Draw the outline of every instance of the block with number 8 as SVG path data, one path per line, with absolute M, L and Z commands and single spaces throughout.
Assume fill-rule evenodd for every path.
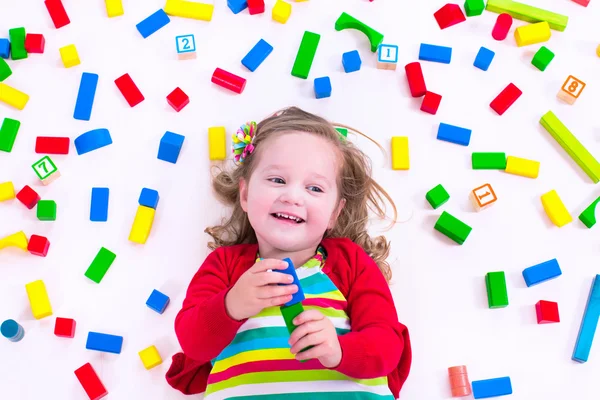
M 495 193 L 490 184 L 486 184 L 474 189 L 471 193 L 471 198 L 475 207 L 478 212 L 492 205 L 497 201 L 497 197 Z
M 587 84 L 571 75 L 570 75 L 565 82 L 558 93 L 557 97 L 569 104 L 574 104 Z
M 396 70 L 398 59 L 398 46 L 394 45 L 385 44 L 381 44 L 378 49 L 377 64 L 378 69 L 392 70 Z
M 196 52 L 195 39 L 193 34 L 186 35 L 176 36 L 176 48 L 179 60 L 183 60 L 194 59 L 196 58 Z
M 48 185 L 61 176 L 58 169 L 49 156 L 45 156 L 39 160 L 32 165 L 33 170 L 44 185 Z

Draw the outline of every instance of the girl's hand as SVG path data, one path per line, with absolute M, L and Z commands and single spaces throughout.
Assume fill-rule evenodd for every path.
M 289 343 L 291 346 L 291 352 L 296 355 L 297 360 L 305 360 L 317 358 L 325 368 L 335 368 L 341 363 L 342 353 L 337 333 L 334 326 L 330 320 L 317 310 L 308 310 L 303 312 L 292 321 L 297 327 L 290 336 Z M 303 351 L 301 350 L 312 345 L 310 349 Z
M 293 282 L 293 277 L 288 274 L 273 272 L 268 270 L 279 269 L 283 270 L 287 268 L 287 262 L 275 259 L 265 259 L 256 263 L 241 276 L 225 297 L 225 304 L 226 310 L 230 317 L 239 321 L 253 316 L 257 314 L 265 308 L 273 306 L 279 306 L 291 300 L 292 294 L 298 292 L 298 286 L 289 284 Z M 288 285 L 282 286 L 276 285 L 280 283 Z

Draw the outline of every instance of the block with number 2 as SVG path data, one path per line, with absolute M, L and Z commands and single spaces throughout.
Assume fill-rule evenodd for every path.
M 176 48 L 179 60 L 183 60 L 194 59 L 196 58 L 196 52 L 195 39 L 193 34 L 186 35 L 176 36 Z
M 45 156 L 39 160 L 32 165 L 33 170 L 44 185 L 48 185 L 59 177 L 60 177 L 60 173 L 58 169 L 49 156 Z
M 490 184 L 486 184 L 474 189 L 471 193 L 471 198 L 475 207 L 477 211 L 480 211 L 491 206 L 497 201 L 497 197 L 495 193 Z
M 565 82 L 558 93 L 557 97 L 569 104 L 574 104 L 587 84 L 571 75 L 570 75 Z

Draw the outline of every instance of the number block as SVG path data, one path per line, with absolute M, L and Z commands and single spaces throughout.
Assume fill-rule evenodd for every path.
M 554 189 L 541 196 L 542 205 L 546 213 L 550 219 L 556 226 L 561 227 L 573 221 L 573 219 L 569 212 L 560 198 L 558 194 Z
M 315 78 L 314 83 L 314 89 L 315 97 L 318 99 L 330 97 L 332 92 L 332 87 L 330 78 L 327 76 L 323 77 Z
M 496 53 L 482 46 L 477 54 L 473 65 L 478 68 L 484 71 L 487 71 Z
M 420 109 L 420 110 L 434 115 L 437 113 L 442 97 L 441 95 L 428 91 L 424 95 Z
M 45 156 L 39 160 L 32 165 L 33 170 L 44 185 L 50 184 L 60 176 L 58 169 L 49 156 Z
M 451 239 L 457 243 L 461 245 L 465 242 L 472 230 L 472 228 L 449 213 L 444 210 L 441 215 L 436 222 L 434 228 Z
M 176 36 L 176 48 L 178 59 L 182 60 L 195 59 L 196 57 L 196 51 L 195 38 L 193 34 L 184 35 Z
M 23 327 L 15 321 L 11 319 L 7 319 L 0 326 L 0 333 L 11 342 L 18 342 L 23 339 L 25 333 Z
M 515 31 L 514 35 L 518 47 L 520 47 L 547 41 L 551 38 L 551 31 L 548 22 L 544 21 L 542 22 L 536 23 L 519 27 Z
M 316 53 L 320 40 L 320 35 L 309 31 L 305 31 L 298 50 L 291 73 L 293 76 L 304 79 L 307 79 Z
M 166 295 L 155 289 L 154 289 L 151 294 L 147 300 L 146 305 L 151 309 L 155 311 L 160 314 L 163 314 L 171 299 Z
M 499 271 L 497 272 L 491 272 L 487 273 L 485 279 L 486 287 L 488 298 L 488 305 L 490 309 L 495 308 L 501 308 L 505 307 L 509 305 L 506 282 L 505 273 L 504 271 Z
M 80 59 L 76 48 L 74 44 L 72 44 L 59 48 L 61 59 L 65 68 L 70 68 L 80 64 Z
M 162 359 L 156 347 L 153 345 L 143 350 L 138 353 L 141 360 L 147 371 L 161 364 L 162 363 Z
M 405 71 L 408 84 L 412 97 L 420 97 L 425 95 L 427 91 L 421 66 L 419 62 L 413 62 L 405 65 Z
M 394 136 L 391 141 L 392 159 L 392 170 L 408 170 L 410 167 L 409 146 L 408 137 Z
M 38 280 L 29 283 L 25 285 L 26 290 L 34 318 L 39 320 L 46 317 L 52 315 L 52 309 L 45 285 L 42 280 Z
M 377 59 L 377 68 L 385 70 L 396 70 L 398 59 L 398 45 L 380 44 L 378 48 Z
M 210 160 L 225 160 L 227 155 L 226 140 L 226 131 L 225 127 L 209 127 L 208 131 L 209 157 Z
M 471 195 L 471 199 L 477 211 L 480 211 L 491 206 L 496 203 L 497 197 L 493 189 L 490 184 L 485 184 L 481 186 L 472 190 Z
M 40 200 L 37 204 L 37 216 L 38 220 L 43 221 L 56 221 L 56 212 L 57 206 L 55 200 Z
M 286 2 L 282 0 L 277 0 L 272 10 L 272 19 L 283 24 L 287 22 L 292 12 L 292 8 L 291 4 Z
M 137 24 L 136 28 L 143 38 L 146 38 L 153 34 L 165 26 L 170 23 L 170 19 L 166 12 L 162 9 L 160 9 L 155 12 Z
M 29 98 L 29 95 L 3 83 L 0 83 L 0 101 L 20 110 L 23 110 L 28 102 Z
M 501 152 L 472 152 L 472 169 L 476 170 L 483 169 L 491 169 L 506 170 L 506 154 Z
M 108 395 L 108 392 L 101 381 L 93 368 L 90 363 L 86 363 L 81 367 L 74 371 L 75 374 L 90 400 L 98 400 Z
M 26 185 L 17 193 L 16 198 L 22 203 L 29 209 L 32 209 L 38 202 L 41 198 L 38 193 L 33 190 L 30 186 Z
M 15 198 L 15 192 L 13 183 L 9 181 L 10 182 L 6 182 L 0 183 L 0 201 L 5 201 L 10 200 Z
M 157 158 L 161 160 L 169 162 L 175 164 L 177 161 L 183 145 L 185 137 L 182 135 L 167 131 L 161 139 L 159 147 L 158 154 Z
M 354 72 L 360 70 L 362 63 L 359 52 L 356 50 L 354 50 L 349 52 L 343 53 L 342 60 L 343 67 L 346 73 Z
M 584 82 L 570 75 L 565 82 L 558 93 L 557 97 L 562 100 L 569 104 L 573 105 L 579 97 L 586 85 Z
M 105 248 L 101 246 L 101 248 L 88 268 L 85 273 L 85 276 L 91 280 L 99 284 L 116 258 L 116 254 Z
M 73 338 L 75 336 L 76 324 L 75 320 L 69 318 L 65 318 L 57 317 L 55 323 L 54 334 L 59 337 L 69 338 Z
M 508 173 L 534 179 L 538 177 L 539 173 L 540 166 L 540 162 L 512 156 L 508 156 L 506 160 L 506 165 L 505 172 Z
M 123 337 L 121 336 L 95 332 L 90 331 L 87 338 L 86 345 L 86 349 L 117 354 L 121 353 L 123 341 Z
M 447 64 L 451 63 L 452 48 L 448 47 L 434 45 L 422 43 L 420 46 L 419 55 L 419 60 L 437 62 Z
M 563 274 L 558 263 L 557 259 L 553 259 L 527 268 L 525 268 L 522 272 L 523 277 L 527 286 L 530 287 L 558 277 Z
M 450 196 L 442 184 L 438 184 L 438 185 L 431 189 L 426 193 L 426 199 L 434 210 L 445 204 L 450 198 Z
M 168 103 L 176 112 L 180 112 L 187 104 L 189 104 L 190 100 L 187 94 L 181 89 L 177 86 L 166 98 Z
M 537 320 L 537 324 L 554 323 L 559 323 L 560 321 L 558 306 L 556 302 L 541 300 L 535 305 Z
M 535 54 L 531 62 L 532 64 L 541 71 L 545 71 L 545 70 L 555 56 L 555 54 L 545 46 L 542 46 Z
M 32 254 L 43 257 L 46 257 L 50 244 L 49 240 L 46 237 L 37 235 L 31 235 L 27 248 L 28 251 Z

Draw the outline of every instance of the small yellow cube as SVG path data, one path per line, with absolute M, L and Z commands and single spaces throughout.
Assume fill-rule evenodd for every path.
M 74 44 L 70 44 L 59 49 L 62 61 L 66 69 L 80 64 L 80 61 L 77 50 Z
M 153 345 L 143 350 L 138 353 L 145 368 L 149 370 L 161 364 L 162 363 L 162 359 L 158 351 L 154 345 Z
M 110 18 L 123 15 L 124 11 L 123 7 L 122 0 L 105 0 L 106 8 L 108 17 Z
M 15 197 L 15 192 L 14 188 L 13 183 L 9 181 L 9 182 L 0 183 L 0 201 L 4 201 L 14 199 Z
M 225 127 L 210 127 L 208 131 L 209 147 L 209 160 L 226 160 L 226 132 Z
M 272 10 L 272 19 L 283 24 L 285 24 L 289 18 L 292 12 L 292 8 L 291 4 L 286 2 L 282 0 L 277 0 L 277 1 Z

